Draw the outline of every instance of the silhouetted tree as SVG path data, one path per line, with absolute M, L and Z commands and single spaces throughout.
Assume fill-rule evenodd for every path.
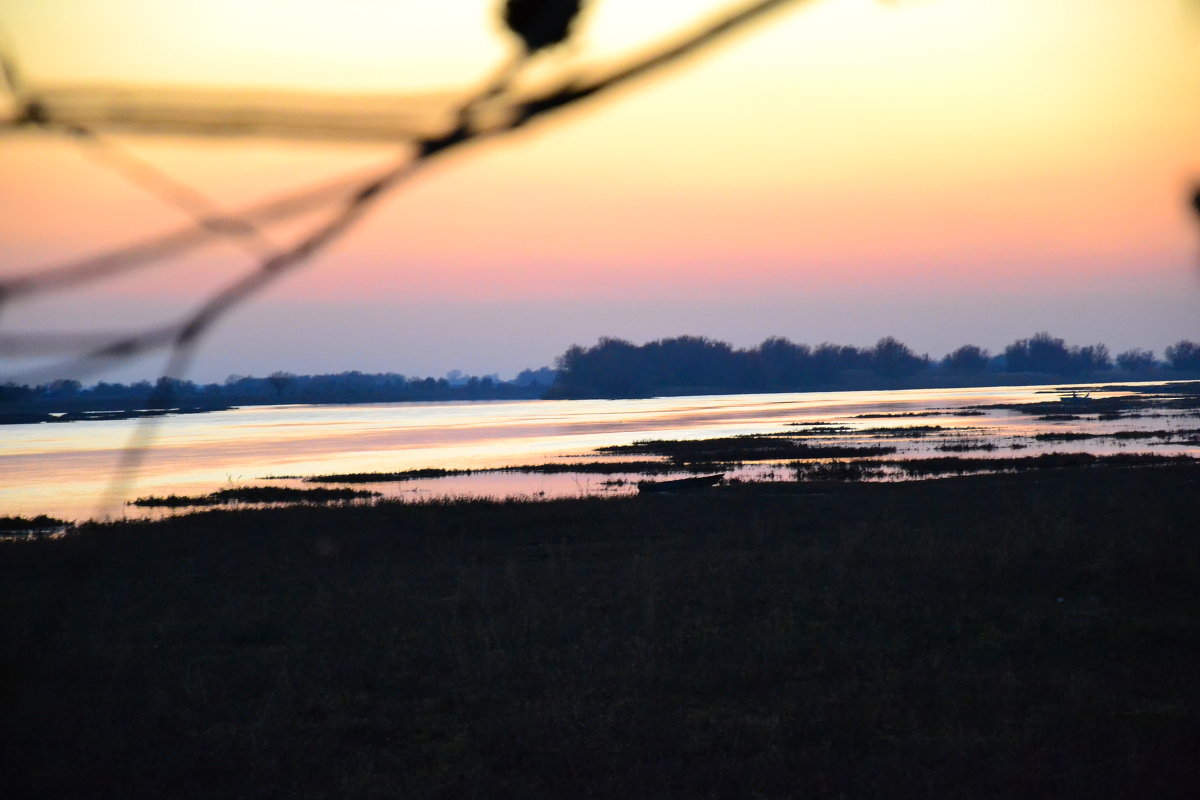
M 10 383 L 0 384 L 0 403 L 13 403 L 30 399 L 34 395 L 34 391 L 31 387 Z
M 567 396 L 643 397 L 650 392 L 653 383 L 644 358 L 644 350 L 625 340 L 605 337 L 594 347 L 585 349 L 577 346 L 570 347 L 556 363 L 560 373 L 561 393 Z
M 869 367 L 870 356 L 869 351 L 861 351 L 853 346 L 839 345 L 826 342 L 817 346 L 812 355 L 813 373 L 818 382 L 836 382 L 845 371 L 849 370 Z
M 180 399 L 195 395 L 197 386 L 192 381 L 164 376 L 157 379 L 146 405 L 151 408 L 169 408 L 179 403 Z
M 42 393 L 47 396 L 59 398 L 73 397 L 79 393 L 82 387 L 80 381 L 72 379 L 62 379 L 53 381 L 42 388 Z
M 908 346 L 889 336 L 879 340 L 870 352 L 870 366 L 879 375 L 891 378 L 898 378 L 910 376 L 926 368 L 929 364 L 926 360 L 914 354 Z
M 557 377 L 557 372 L 549 367 L 542 367 L 536 370 L 527 368 L 521 371 L 513 381 L 516 386 L 525 387 L 532 387 L 539 386 L 547 388 L 553 385 Z
M 651 372 L 654 388 L 660 391 L 675 391 L 683 388 L 716 390 L 744 385 L 746 381 L 746 372 L 729 344 L 704 337 L 684 336 L 651 342 L 642 348 L 645 362 Z
M 119 383 L 112 383 L 100 381 L 88 390 L 96 396 L 109 396 L 125 394 L 129 393 L 129 388 L 123 384 Z
M 1182 340 L 1166 348 L 1165 355 L 1172 369 L 1183 371 L 1193 371 L 1200 370 L 1200 345 L 1189 340 Z
M 812 380 L 813 362 L 812 351 L 807 345 L 794 343 L 785 338 L 772 337 L 767 339 L 750 354 L 754 364 L 753 371 L 758 375 L 757 388 L 768 390 L 783 390 L 800 388 Z
M 295 376 L 289 372 L 283 371 L 277 371 L 270 374 L 267 379 L 268 382 L 274 391 L 276 395 L 281 395 L 285 389 L 289 387 L 295 380 Z
M 1050 336 L 1048 332 L 1040 332 L 1028 339 L 1019 340 L 1007 346 L 1004 352 L 1007 370 L 1011 372 L 1038 372 L 1060 374 L 1066 374 L 1071 371 L 1071 355 L 1064 340 Z
M 1130 372 L 1144 372 L 1152 370 L 1157 364 L 1153 351 L 1135 348 L 1120 353 L 1116 358 L 1116 362 L 1121 369 Z
M 1070 349 L 1071 358 L 1070 367 L 1070 373 L 1087 373 L 1108 370 L 1112 368 L 1112 362 L 1107 346 L 1103 344 L 1097 344 Z
M 1070 376 L 1087 374 L 1112 369 L 1112 361 L 1107 346 L 1102 344 L 1090 345 L 1082 347 L 1068 347 L 1062 339 L 1053 337 L 1044 331 L 1028 339 L 1018 340 L 1005 349 L 1006 370 L 1012 372 L 1034 372 Z
M 947 371 L 959 373 L 980 373 L 985 371 L 988 367 L 991 357 L 988 351 L 977 346 L 968 344 L 960 347 L 943 359 L 943 366 Z

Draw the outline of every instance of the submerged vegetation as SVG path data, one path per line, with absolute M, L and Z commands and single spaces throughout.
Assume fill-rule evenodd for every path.
M 1111 450 L 1128 444 L 1192 446 L 1200 443 L 1200 428 L 1117 429 L 1113 425 L 1078 429 L 1098 422 L 1154 416 L 1179 420 L 1189 414 L 1200 384 L 1192 382 L 1133 388 L 1123 396 L 1091 398 L 1091 392 L 1112 391 L 1118 387 L 1056 389 L 1054 399 L 1036 403 L 998 404 L 984 407 L 854 415 L 837 421 L 786 422 L 784 431 L 693 440 L 649 440 L 597 448 L 594 452 L 610 460 L 588 461 L 584 457 L 539 464 L 478 468 L 430 467 L 389 472 L 327 474 L 302 478 L 309 483 L 384 483 L 499 473 L 655 476 L 667 473 L 704 473 L 738 470 L 732 482 L 777 481 L 791 475 L 802 482 L 898 480 L 984 472 L 1008 472 L 1106 465 L 1148 466 L 1190 462 L 1190 456 L 1124 452 L 1095 453 L 1058 451 L 1052 446 L 1096 441 Z M 920 417 L 978 417 L 1005 412 L 1029 415 L 1039 422 L 1050 423 L 1037 432 L 1020 425 L 1013 434 L 986 421 L 970 425 L 925 424 Z M 1001 449 L 1018 450 L 1034 448 L 1035 455 L 1020 457 L 949 457 L 938 453 L 991 453 Z M 856 420 L 913 419 L 913 424 L 865 426 Z M 604 490 L 633 485 L 635 478 L 601 483 Z M 1065 407 L 1079 413 L 1044 413 L 1044 409 Z M 617 460 L 623 456 L 647 456 L 645 460 Z M 1069 428 L 1053 423 L 1075 423 Z
M 1085 415 L 1096 415 L 1102 419 L 1118 419 L 1123 416 L 1151 410 L 1184 411 L 1200 410 L 1200 381 L 1184 381 L 1141 386 L 1112 386 L 1072 387 L 1056 390 L 1056 398 L 1032 403 L 1002 403 L 976 406 L 978 411 L 999 410 L 1028 414 L 1045 421 L 1077 419 Z M 1092 392 L 1121 392 L 1118 396 L 1090 397 Z
M 0 764 L 9 796 L 170 797 L 795 797 L 1192 797 L 1200 786 L 1200 688 L 1190 667 L 1200 656 L 1200 538 L 1194 534 L 1200 466 L 1184 460 L 1134 469 L 1107 458 L 1079 468 L 903 483 L 734 484 L 699 495 L 563 500 L 539 503 L 473 501 L 210 511 L 158 521 L 85 525 L 61 539 L 4 542 L 0 570 L 0 660 L 6 716 L 0 731 Z
M 677 464 L 711 464 L 778 459 L 819 458 L 835 458 L 884 455 L 896 452 L 896 448 L 888 446 L 813 445 L 783 437 L 794 435 L 789 433 L 784 435 L 752 435 L 694 440 L 649 440 L 626 445 L 616 445 L 597 448 L 597 452 L 618 455 L 649 455 L 662 456 Z
M 304 482 L 321 483 L 370 483 L 401 482 L 425 479 L 469 475 L 503 473 L 560 474 L 567 473 L 590 474 L 657 474 L 665 472 L 682 471 L 680 466 L 658 461 L 592 461 L 565 461 L 552 463 L 482 468 L 421 468 L 391 472 L 348 473 L 311 476 L 303 478 Z
M 338 502 L 378 497 L 380 493 L 369 491 L 338 488 L 334 489 L 327 488 L 299 489 L 279 487 L 234 487 L 220 490 L 206 495 L 194 496 L 171 495 L 163 497 L 145 497 L 130 501 L 131 505 L 146 507 L 193 507 L 240 503 Z
M 971 458 L 956 456 L 913 458 L 898 460 L 859 460 L 819 462 L 796 462 L 790 465 L 798 481 L 859 481 L 883 478 L 920 478 L 981 473 L 1012 473 L 1047 470 L 1061 470 L 1100 467 L 1154 467 L 1200 465 L 1200 459 L 1183 455 L 1169 456 L 1150 454 L 1128 454 L 1096 455 L 1085 453 L 1050 453 L 1041 455 L 1013 458 L 999 458 L 995 457 Z

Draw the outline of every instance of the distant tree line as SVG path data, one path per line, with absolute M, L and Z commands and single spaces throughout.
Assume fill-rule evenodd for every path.
M 294 403 L 341 403 L 607 397 L 641 397 L 661 395 L 914 387 L 940 385 L 979 385 L 1064 380 L 1200 377 L 1200 344 L 1184 339 L 1165 349 L 1162 361 L 1151 350 L 1131 349 L 1112 358 L 1106 345 L 1071 346 L 1045 332 L 1011 343 L 999 355 L 969 343 L 938 360 L 917 353 L 894 337 L 885 337 L 869 348 L 823 343 L 814 347 L 775 336 L 752 348 L 736 349 L 727 343 L 703 337 L 681 336 L 638 345 L 616 338 L 603 338 L 593 347 L 572 346 L 556 360 L 555 368 L 526 369 L 509 382 L 494 376 L 467 376 L 456 370 L 441 378 L 416 378 L 394 373 L 343 372 L 335 374 L 299 375 L 278 371 L 264 377 L 231 375 L 222 383 L 202 383 L 170 378 L 126 384 L 101 381 L 86 388 L 79 380 L 65 379 L 38 385 L 0 384 L 0 422 L 35 421 L 46 414 L 151 409 L 217 409 L 231 406 Z
M 495 376 L 466 376 L 456 370 L 443 378 L 416 378 L 394 373 L 365 373 L 353 371 L 334 374 L 300 375 L 279 371 L 262 378 L 231 374 L 223 383 L 200 384 L 187 380 L 161 377 L 156 383 L 143 381 L 127 384 L 102 381 L 88 387 L 73 379 L 58 380 L 35 386 L 0 384 L 0 408 L 9 413 L 19 410 L 92 411 L 167 408 L 219 408 L 238 405 L 256 405 L 280 403 L 341 403 L 510 399 L 529 399 L 542 397 L 554 382 L 554 371 L 544 367 L 537 370 L 525 369 L 514 380 L 504 381 Z
M 547 397 L 628 397 L 704 393 L 769 392 L 848 388 L 861 389 L 960 383 L 1009 383 L 1041 379 L 1058 380 L 1100 378 L 1172 377 L 1184 373 L 1200 373 L 1200 345 L 1185 339 L 1165 349 L 1165 361 L 1159 361 L 1151 350 L 1131 349 L 1112 358 L 1106 345 L 1068 346 L 1065 341 L 1044 332 L 1011 343 L 997 356 L 976 345 L 963 345 L 938 361 L 919 354 L 893 337 L 885 337 L 869 348 L 824 343 L 813 347 L 773 336 L 755 347 L 739 350 L 724 342 L 702 337 L 687 336 L 657 340 L 639 346 L 617 338 L 604 338 L 592 347 L 571 346 L 557 361 L 558 378 Z

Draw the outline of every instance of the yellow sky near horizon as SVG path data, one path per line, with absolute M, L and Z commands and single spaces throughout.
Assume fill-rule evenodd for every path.
M 807 291 L 848 281 L 925 291 L 989 291 L 1035 275 L 1047 291 L 1084 279 L 1176 273 L 1194 257 L 1197 232 L 1184 207 L 1185 188 L 1200 176 L 1200 5 L 1193 0 L 815 0 L 774 15 L 711 53 L 500 143 L 461 153 L 391 198 L 344 241 L 270 294 L 277 299 L 413 297 L 423 300 L 667 296 L 686 278 L 689 298 Z M 496 24 L 493 1 L 451 0 L 435 3 L 376 0 L 213 0 L 203 3 L 165 3 L 148 0 L 7 0 L 0 22 L 32 86 L 99 83 L 278 88 L 344 92 L 401 92 L 473 85 L 507 57 L 513 45 Z M 87 162 L 65 143 L 25 133 L 0 139 L 1 274 L 169 227 L 180 216 Z M 129 148 L 232 206 L 386 158 L 387 148 L 236 140 L 212 142 L 124 136 Z M 729 4 L 717 2 L 598 0 L 589 8 L 577 48 L 545 60 L 600 61 Z M 112 293 L 185 295 L 195 287 L 179 270 L 110 286 Z

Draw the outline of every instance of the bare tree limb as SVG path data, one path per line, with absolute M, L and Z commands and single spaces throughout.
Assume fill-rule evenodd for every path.
M 214 213 L 208 201 L 181 190 L 179 186 L 107 150 L 106 156 L 120 160 L 120 168 L 138 183 L 155 185 L 156 192 L 168 195 L 173 203 L 186 205 L 198 219 L 194 226 L 80 261 L 46 268 L 0 282 L 0 302 L 100 279 L 153 264 L 185 252 L 217 236 L 252 236 L 260 224 L 291 217 L 330 203 L 343 203 L 342 208 L 285 251 L 267 250 L 260 242 L 254 251 L 261 261 L 254 271 L 228 284 L 176 325 L 153 328 L 90 350 L 73 363 L 77 369 L 92 361 L 106 361 L 164 347 L 173 349 L 172 363 L 223 315 L 281 276 L 292 271 L 350 229 L 379 198 L 416 174 L 427 161 L 469 145 L 512 133 L 534 121 L 649 75 L 723 40 L 768 13 L 805 0 L 758 0 L 718 15 L 671 41 L 589 76 L 575 76 L 528 97 L 509 97 L 491 81 L 456 108 L 453 126 L 438 133 L 412 138 L 413 157 L 368 175 L 339 180 L 231 214 Z M 24 98 L 23 115 L 12 124 L 64 127 L 72 131 L 85 130 L 78 123 L 55 115 L 56 109 L 31 96 Z M 507 99 L 506 113 L 496 114 L 489 105 Z M 295 129 L 309 134 L 315 130 L 302 124 Z M 195 129 L 200 135 L 211 135 L 202 124 Z M 507 66 L 500 74 L 511 76 L 513 70 Z M 137 114 L 128 121 L 137 129 Z

